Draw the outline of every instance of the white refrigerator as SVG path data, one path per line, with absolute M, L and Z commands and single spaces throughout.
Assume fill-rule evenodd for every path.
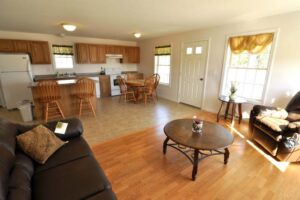
M 20 103 L 25 100 L 29 100 L 32 101 L 32 94 L 30 88 L 27 88 L 32 81 L 32 76 L 30 62 L 28 54 L 0 54 L 0 98 L 2 106 L 8 109 L 12 109 L 17 108 Z

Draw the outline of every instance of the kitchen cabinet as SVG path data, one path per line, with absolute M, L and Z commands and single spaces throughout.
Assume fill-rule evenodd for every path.
M 31 63 L 34 64 L 51 64 L 51 62 L 49 46 L 48 42 L 42 41 L 31 41 L 30 44 L 30 50 L 29 50 L 31 58 Z
M 100 75 L 100 91 L 101 97 L 107 97 L 111 96 L 111 89 L 110 76 L 108 75 Z
M 106 45 L 106 54 L 120 54 L 122 55 L 124 53 L 125 47 L 123 46 L 110 45 Z
M 13 40 L 13 44 L 14 52 L 25 53 L 29 53 L 30 49 L 30 41 L 22 40 Z
M 14 50 L 13 45 L 13 41 L 8 39 L 0 39 L 0 52 L 13 52 Z
M 27 53 L 30 55 L 32 64 L 51 64 L 51 62 L 49 46 L 48 42 L 44 41 L 36 41 L 22 40 L 4 39 L 0 39 L 0 52 L 19 53 Z
M 78 43 L 74 46 L 76 46 L 76 59 L 77 63 L 81 63 L 81 64 L 85 63 L 89 63 L 90 58 L 89 57 L 89 46 L 88 44 Z
M 99 45 L 91 44 L 88 46 L 89 50 L 89 62 L 92 63 L 96 64 L 97 63 L 106 63 L 105 48 L 105 46 L 103 45 Z
M 140 51 L 139 47 L 127 47 L 126 46 L 125 51 L 123 55 L 123 63 L 139 63 L 140 61 Z

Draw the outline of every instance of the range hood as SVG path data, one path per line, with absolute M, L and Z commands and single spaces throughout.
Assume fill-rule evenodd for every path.
M 121 54 L 106 54 L 106 57 L 111 58 L 119 58 L 119 59 L 123 58 L 123 55 Z

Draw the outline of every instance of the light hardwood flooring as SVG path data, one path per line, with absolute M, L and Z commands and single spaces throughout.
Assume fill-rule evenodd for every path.
M 85 129 L 84 136 L 92 147 L 94 153 L 108 177 L 119 200 L 153 200 L 157 199 L 161 200 L 168 199 L 176 200 L 203 199 L 214 199 L 218 200 L 225 199 L 300 199 L 300 191 L 298 187 L 300 183 L 300 175 L 299 164 L 280 163 L 269 156 L 248 139 L 248 122 L 233 125 L 221 119 L 220 123 L 231 131 L 235 139 L 233 145 L 229 148 L 231 153 L 228 164 L 224 165 L 222 156 L 209 157 L 200 162 L 196 181 L 191 181 L 192 165 L 184 156 L 175 150 L 169 148 L 165 156 L 162 152 L 162 144 L 165 138 L 163 127 L 169 120 L 180 118 L 189 118 L 196 115 L 206 120 L 216 122 L 216 115 L 188 106 L 160 99 L 157 104 L 146 104 L 118 103 L 118 97 L 113 98 L 104 98 L 97 102 L 97 117 L 95 118 L 91 115 L 85 116 L 81 118 Z M 15 121 L 21 121 L 18 111 L 8 112 L 0 108 L 0 116 Z
M 145 104 L 143 103 L 135 104 L 131 102 L 126 103 L 124 102 L 119 102 L 119 96 L 115 97 L 103 98 L 97 100 L 97 104 L 96 117 L 94 118 L 92 113 L 84 113 L 81 118 L 84 128 L 84 136 L 90 145 L 92 145 L 118 137 L 132 133 L 165 123 L 173 119 L 189 116 L 192 117 L 199 109 L 185 105 L 172 102 L 161 98 L 156 104 L 152 103 Z M 0 116 L 14 121 L 21 122 L 22 120 L 18 110 L 11 111 L 7 111 L 4 109 L 0 109 Z
M 230 200 L 241 199 L 245 200 L 260 199 L 270 200 L 273 199 L 300 199 L 300 190 L 298 189 L 300 182 L 300 172 L 298 164 L 291 164 L 278 162 L 257 148 L 257 146 L 247 139 L 248 133 L 248 123 L 243 122 L 241 125 L 236 124 L 231 128 L 231 123 L 221 120 L 220 123 L 231 131 L 235 139 L 233 144 L 230 148 L 230 157 L 227 165 L 223 165 L 223 156 L 215 156 L 207 158 L 200 162 L 196 181 L 191 180 L 192 165 L 184 156 L 174 149 L 168 148 L 166 156 L 162 152 L 162 145 L 165 138 L 163 131 L 164 123 L 142 131 L 93 146 L 93 151 L 97 159 L 100 163 L 112 183 L 113 189 L 120 200 L 134 200 L 138 199 L 147 200 L 200 200 L 209 200 L 213 199 L 220 200 L 226 199 Z M 216 115 L 202 111 L 197 111 L 195 114 L 209 121 L 216 122 Z

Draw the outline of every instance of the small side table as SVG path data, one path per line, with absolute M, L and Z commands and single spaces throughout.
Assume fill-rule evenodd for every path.
M 242 98 L 238 98 L 238 97 L 233 100 L 232 100 L 227 96 L 221 96 L 218 98 L 221 102 L 221 105 L 217 115 L 217 122 L 219 122 L 220 116 L 221 111 L 224 104 L 228 104 L 226 105 L 225 116 L 225 121 L 227 118 L 229 109 L 231 104 L 232 104 L 232 113 L 231 123 L 234 119 L 236 110 L 236 106 L 238 106 L 239 122 L 240 125 L 242 118 L 242 104 L 247 102 L 246 100 Z

